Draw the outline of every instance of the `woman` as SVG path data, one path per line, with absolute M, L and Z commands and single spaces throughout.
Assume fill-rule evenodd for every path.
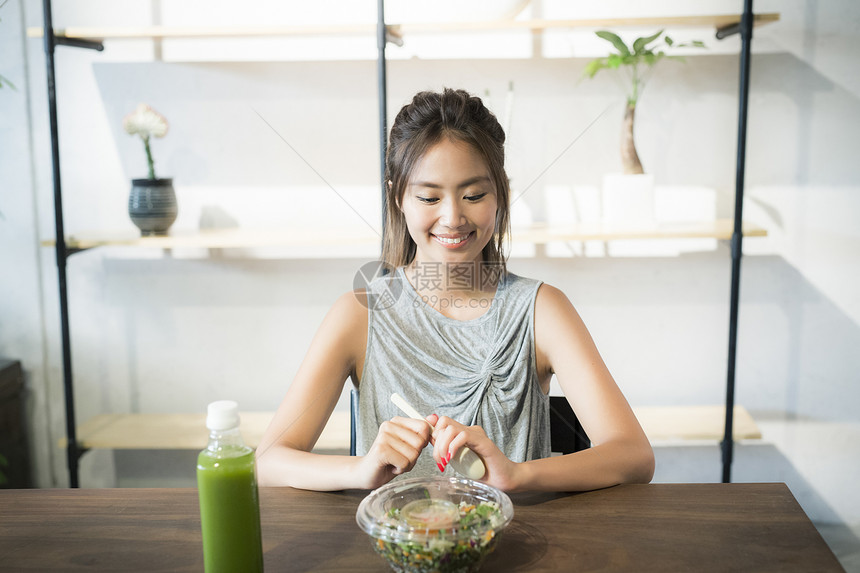
M 445 470 L 451 458 L 466 446 L 482 457 L 487 472 L 481 480 L 504 490 L 585 490 L 632 482 L 649 482 L 654 472 L 653 450 L 630 408 L 604 364 L 584 324 L 566 296 L 553 286 L 507 273 L 503 248 L 509 225 L 509 184 L 504 169 L 504 132 L 480 99 L 463 91 L 447 89 L 440 93 L 421 92 L 399 112 L 392 127 L 386 163 L 387 203 L 383 260 L 393 272 L 371 283 L 366 292 L 343 294 L 327 315 L 257 451 L 260 484 L 323 490 L 377 487 L 402 474 L 423 475 Z M 357 457 L 310 454 L 349 377 L 360 392 Z M 554 374 L 594 445 L 587 450 L 562 456 L 549 457 L 548 390 Z M 424 421 L 400 416 L 389 395 L 397 391 L 418 408 L 436 412 Z

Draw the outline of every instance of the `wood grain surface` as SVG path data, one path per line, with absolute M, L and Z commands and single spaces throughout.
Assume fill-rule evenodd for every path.
M 622 486 L 576 494 L 514 494 L 515 518 L 481 571 L 822 571 L 842 571 L 841 566 L 784 484 L 654 484 Z M 87 490 L 0 490 L 0 571 L 203 571 L 197 492 L 193 489 L 95 489 Z M 260 490 L 263 540 L 266 571 L 389 571 L 384 561 L 374 553 L 368 538 L 355 523 L 355 510 L 367 491 L 323 493 L 281 488 L 264 488 Z

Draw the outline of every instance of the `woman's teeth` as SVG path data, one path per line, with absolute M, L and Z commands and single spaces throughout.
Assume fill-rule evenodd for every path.
M 463 241 L 467 237 L 455 238 L 451 238 L 437 237 L 443 242 L 449 244 L 458 244 Z

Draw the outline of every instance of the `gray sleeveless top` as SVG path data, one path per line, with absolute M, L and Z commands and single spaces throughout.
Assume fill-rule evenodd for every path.
M 481 426 L 498 447 L 513 461 L 519 462 L 550 456 L 548 397 L 541 390 L 537 374 L 534 335 L 534 303 L 540 282 L 508 273 L 502 277 L 492 303 L 486 313 L 474 320 L 460 321 L 445 316 L 424 302 L 408 281 L 401 267 L 392 275 L 376 279 L 368 287 L 369 300 L 367 349 L 359 391 L 359 414 L 356 449 L 358 456 L 369 450 L 383 421 L 403 415 L 389 398 L 396 391 L 425 416 L 431 413 L 446 415 L 463 424 Z M 432 455 L 432 446 L 427 446 L 415 466 L 405 477 L 440 475 Z

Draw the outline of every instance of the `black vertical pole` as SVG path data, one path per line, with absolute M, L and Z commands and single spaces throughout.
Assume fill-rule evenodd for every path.
M 740 30 L 742 43 L 740 63 L 738 134 L 736 169 L 736 189 L 734 219 L 734 226 L 731 243 L 732 268 L 729 337 L 726 397 L 725 428 L 723 440 L 721 444 L 723 465 L 722 482 L 728 484 L 731 480 L 731 466 L 733 459 L 733 418 L 737 337 L 740 275 L 742 251 L 742 218 L 744 191 L 745 156 L 752 32 L 753 25 L 752 0 L 745 0 Z
M 382 200 L 382 231 L 384 237 L 386 224 L 386 191 L 385 170 L 387 139 L 387 92 L 385 51 L 386 47 L 386 30 L 384 12 L 384 0 L 377 0 L 378 11 L 377 34 L 378 56 L 378 91 L 380 138 L 380 169 Z
M 79 454 L 76 435 L 76 428 L 72 374 L 66 271 L 67 252 L 64 233 L 62 199 L 59 156 L 58 128 L 55 83 L 54 53 L 56 44 L 53 31 L 51 0 L 43 0 L 44 24 L 43 28 L 44 46 L 46 58 L 52 157 L 56 239 L 55 246 L 59 285 L 64 387 L 66 417 L 67 457 L 70 487 L 75 488 L 79 487 L 79 479 L 78 470 Z

